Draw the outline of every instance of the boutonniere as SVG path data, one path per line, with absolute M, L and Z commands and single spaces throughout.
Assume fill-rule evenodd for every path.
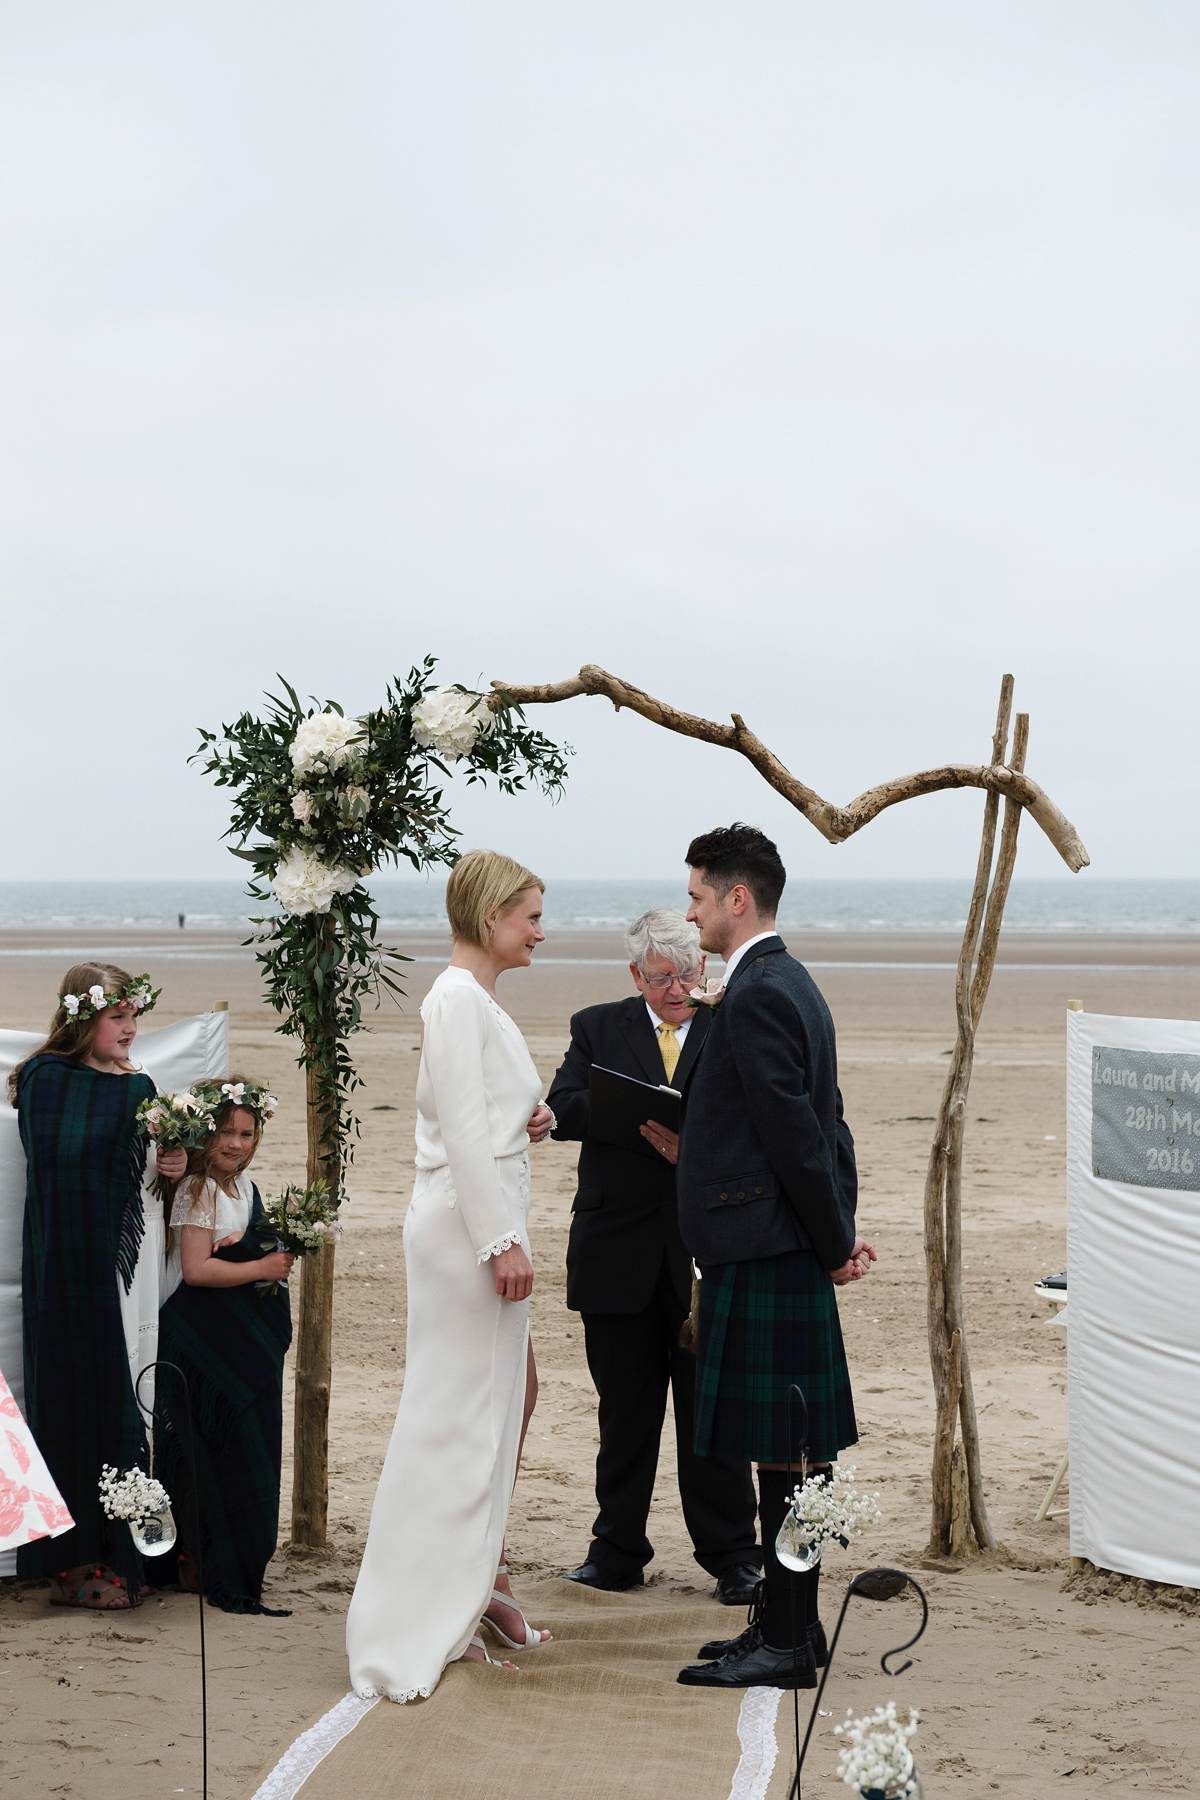
M 689 1003 L 696 1007 L 706 1006 L 713 1012 L 720 1005 L 725 993 L 724 983 L 715 977 L 709 977 L 700 985 L 692 989 L 687 996 Z

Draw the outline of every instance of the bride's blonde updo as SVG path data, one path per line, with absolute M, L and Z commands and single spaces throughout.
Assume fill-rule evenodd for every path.
M 445 901 L 447 915 L 454 938 L 486 949 L 489 941 L 488 923 L 510 910 L 526 890 L 533 886 L 544 892 L 545 884 L 537 875 L 513 859 L 491 850 L 475 849 L 465 853 L 456 864 L 447 882 Z

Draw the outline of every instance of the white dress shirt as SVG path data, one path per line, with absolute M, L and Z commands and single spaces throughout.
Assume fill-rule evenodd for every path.
M 694 1013 L 681 1023 L 673 1026 L 677 1043 L 681 1051 L 691 1026 Z M 647 1000 L 646 1009 L 656 1036 L 660 1025 L 672 1023 L 662 1019 L 653 1009 Z
M 744 955 L 760 942 L 779 935 L 774 926 L 771 930 L 761 932 L 747 940 L 736 949 L 727 961 L 723 980 L 726 987 L 728 986 L 733 974 Z

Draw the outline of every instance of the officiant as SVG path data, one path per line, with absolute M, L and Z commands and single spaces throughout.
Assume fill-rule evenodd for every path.
M 589 1137 L 589 1081 L 593 1064 L 645 1083 L 686 1091 L 710 1024 L 709 1012 L 686 998 L 703 973 L 698 931 L 677 909 L 661 908 L 642 915 L 625 934 L 635 992 L 626 999 L 589 1007 L 571 1018 L 571 1043 L 547 1098 L 557 1120 L 554 1139 L 582 1141 L 567 1254 L 567 1306 L 581 1313 L 587 1359 L 599 1401 L 600 1446 L 595 1470 L 598 1511 L 585 1560 L 565 1578 L 599 1589 L 616 1592 L 640 1585 L 655 1551 L 646 1532 L 669 1389 L 673 1403 L 680 1498 L 696 1561 L 716 1579 L 716 1597 L 727 1605 L 748 1604 L 760 1579 L 761 1556 L 756 1543 L 756 1499 L 749 1463 L 697 1456 L 692 1448 L 695 1357 L 678 1342 L 690 1308 L 692 1265 L 679 1234 L 673 1158 L 648 1140 L 635 1149 Z

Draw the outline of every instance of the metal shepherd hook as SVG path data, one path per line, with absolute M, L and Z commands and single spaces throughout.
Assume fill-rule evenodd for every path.
M 178 1377 L 184 1398 L 187 1429 L 187 1445 L 196 1522 L 195 1553 L 197 1563 L 200 1641 L 202 1735 L 202 1800 L 207 1800 L 207 1680 L 205 1634 L 205 1596 L 199 1509 L 200 1505 L 191 1402 L 186 1379 L 179 1366 L 164 1359 L 147 1364 L 139 1373 L 135 1385 L 135 1399 L 144 1412 L 148 1412 L 140 1398 L 141 1385 L 147 1374 L 157 1370 L 168 1370 Z

